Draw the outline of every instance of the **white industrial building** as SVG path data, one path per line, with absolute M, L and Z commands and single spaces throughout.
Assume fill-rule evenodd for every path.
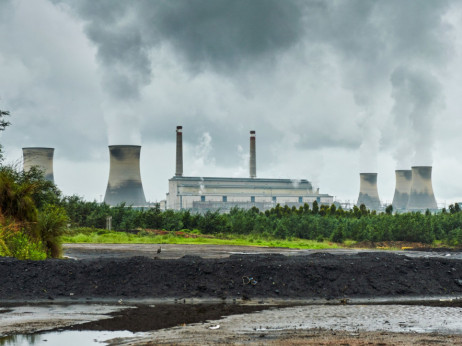
M 177 126 L 176 175 L 169 180 L 169 191 L 167 195 L 167 208 L 175 210 L 185 209 L 197 212 L 201 212 L 219 210 L 225 212 L 236 206 L 243 209 L 249 209 L 255 206 L 261 210 L 271 209 L 278 204 L 299 207 L 307 203 L 311 205 L 315 200 L 319 204 L 333 204 L 333 196 L 326 194 L 320 194 L 318 190 L 314 191 L 310 182 L 306 180 L 282 179 L 268 179 L 256 178 L 256 168 L 255 131 L 250 132 L 250 178 L 198 177 L 183 177 L 182 126 Z

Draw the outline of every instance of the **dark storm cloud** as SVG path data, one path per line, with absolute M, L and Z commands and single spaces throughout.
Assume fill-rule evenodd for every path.
M 249 1 L 245 0 L 230 1 L 226 0 L 194 0 L 192 1 L 163 1 L 154 9 L 151 2 L 141 2 L 141 12 L 148 14 L 143 23 L 146 35 L 151 38 L 150 43 L 156 44 L 160 40 L 165 40 L 171 43 L 175 49 L 181 53 L 192 68 L 198 70 L 209 67 L 232 74 L 234 68 L 239 67 L 259 59 L 271 57 L 280 52 L 290 48 L 303 36 L 303 14 L 300 10 L 300 2 L 296 1 L 262 0 Z
M 158 1 L 115 2 L 111 1 L 91 1 L 69 2 L 86 24 L 85 31 L 98 48 L 98 57 L 105 70 L 105 87 L 109 88 L 115 98 L 132 98 L 138 96 L 141 87 L 147 85 L 151 80 L 152 74 L 148 50 L 158 45 L 167 43 L 173 46 L 184 58 L 190 71 L 198 71 L 208 67 L 231 74 L 234 69 L 263 58 L 270 58 L 276 53 L 289 48 L 298 41 L 303 32 L 302 27 L 302 15 L 298 1 L 256 0 L 250 2 L 244 0 L 230 1 L 226 0 Z M 55 3 L 67 2 L 55 0 Z
M 58 3 L 68 3 L 85 23 L 85 31 L 90 40 L 95 43 L 103 74 L 104 87 L 117 100 L 138 98 L 141 90 L 153 81 L 152 50 L 167 46 L 175 51 L 175 58 L 180 60 L 184 69 L 193 75 L 213 71 L 240 84 L 242 93 L 259 94 L 258 83 L 250 90 L 239 77 L 250 71 L 265 84 L 273 68 L 280 63 L 280 58 L 303 46 L 308 53 L 302 63 L 291 68 L 295 69 L 314 69 L 319 61 L 333 59 L 341 76 L 341 84 L 350 91 L 360 111 L 367 114 L 357 122 L 363 133 L 362 138 L 347 136 L 334 138 L 328 134 L 313 141 L 301 136 L 300 145 L 311 146 L 315 143 L 322 147 L 362 145 L 372 155 L 377 155 L 380 133 L 376 118 L 383 104 L 382 100 L 390 95 L 390 78 L 396 68 L 417 65 L 424 75 L 443 66 L 450 53 L 447 37 L 448 28 L 443 19 L 450 3 L 446 1 L 383 0 L 379 1 L 354 0 L 350 1 L 244 0 L 133 1 L 85 1 L 73 2 L 54 0 Z M 434 84 L 428 74 L 422 81 Z M 347 116 L 339 113 L 339 118 Z

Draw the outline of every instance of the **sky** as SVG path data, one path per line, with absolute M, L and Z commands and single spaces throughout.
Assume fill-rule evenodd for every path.
M 10 111 L 11 126 L 0 135 L 7 162 L 21 166 L 23 146 L 55 147 L 54 170 L 55 182 L 65 195 L 78 195 L 88 200 L 103 200 L 109 173 L 108 145 L 127 144 L 141 145 L 141 175 L 147 201 L 165 200 L 169 180 L 175 173 L 175 127 L 183 125 L 184 176 L 248 177 L 249 130 L 255 130 L 257 141 L 257 178 L 307 179 L 337 200 L 355 202 L 359 194 L 359 172 L 378 172 L 378 191 L 382 202 L 390 203 L 394 194 L 395 169 L 407 169 L 416 165 L 433 165 L 433 187 L 439 206 L 462 200 L 462 136 L 462 3 L 455 0 L 348 0 L 175 0 L 139 1 L 93 0 L 0 0 L 0 109 Z

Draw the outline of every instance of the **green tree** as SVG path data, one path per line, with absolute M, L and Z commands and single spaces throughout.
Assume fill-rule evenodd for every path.
M 317 201 L 315 201 L 317 200 L 313 201 L 312 206 L 312 214 L 317 215 L 319 211 L 319 206 Z
M 393 211 L 393 207 L 391 204 L 387 206 L 385 210 L 385 213 L 388 215 L 392 215 Z

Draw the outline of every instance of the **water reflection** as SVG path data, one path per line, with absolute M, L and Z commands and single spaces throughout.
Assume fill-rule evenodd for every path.
M 142 335 L 139 333 L 134 333 L 126 331 L 64 331 L 60 332 L 51 332 L 36 334 L 13 335 L 0 338 L 0 346 L 25 346 L 36 345 L 59 346 L 65 345 L 68 346 L 95 345 L 99 345 L 108 340 L 121 337 L 131 337 L 137 335 Z

